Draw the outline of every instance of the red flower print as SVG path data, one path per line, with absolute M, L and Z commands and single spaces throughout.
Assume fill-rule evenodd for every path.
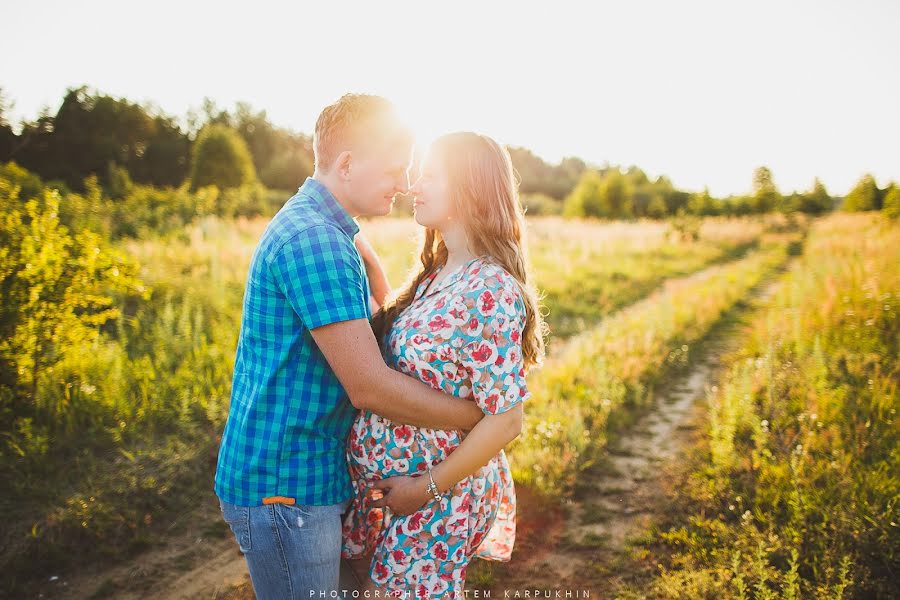
M 436 389 L 440 389 L 443 380 L 443 376 L 432 368 L 431 363 L 427 362 L 418 361 L 417 365 L 419 372 L 419 379 Z
M 485 290 L 478 298 L 478 309 L 483 315 L 488 316 L 492 315 L 496 310 L 496 301 L 493 295 L 489 290 Z
M 419 348 L 426 348 L 430 346 L 431 340 L 429 336 L 423 333 L 421 333 L 413 336 L 410 341 L 414 347 Z
M 432 554 L 438 559 L 442 561 L 448 560 L 449 553 L 449 549 L 445 543 L 439 540 L 434 546 L 432 550 Z
M 446 363 L 451 363 L 455 362 L 456 358 L 456 353 L 454 348 L 448 344 L 442 344 L 437 350 L 436 358 L 440 361 Z
M 376 581 L 380 583 L 385 582 L 389 575 L 389 572 L 386 566 L 379 562 L 375 562 L 374 566 L 375 576 Z
M 473 360 L 477 363 L 484 363 L 490 360 L 493 354 L 494 349 L 491 345 L 485 342 L 476 343 L 471 354 Z
M 428 325 L 432 332 L 436 332 L 446 328 L 451 327 L 449 323 L 445 318 L 440 315 L 434 315 Z
M 423 513 L 420 511 L 411 515 L 409 519 L 410 527 L 416 529 L 416 530 L 421 529 L 423 518 Z
M 405 447 L 412 444 L 414 433 L 412 426 L 403 424 L 394 428 L 394 439 L 397 440 L 399 447 Z
M 444 537 L 446 534 L 446 530 L 443 521 L 439 521 L 432 525 L 431 532 L 432 536 L 437 537 Z

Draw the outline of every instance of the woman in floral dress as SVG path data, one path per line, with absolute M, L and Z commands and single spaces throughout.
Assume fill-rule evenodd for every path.
M 469 432 L 422 428 L 394 423 L 367 410 L 359 413 L 348 438 L 348 461 L 356 493 L 343 524 L 343 557 L 362 561 L 368 575 L 367 589 L 410 598 L 462 597 L 467 566 L 472 557 L 509 561 L 515 538 L 515 490 L 504 447 L 521 432 L 524 402 L 530 395 L 524 379 L 527 371 L 542 360 L 544 327 L 525 267 L 524 220 L 508 152 L 490 138 L 473 132 L 444 135 L 432 144 L 423 160 L 420 178 L 411 190 L 415 197 L 415 219 L 426 228 L 420 268 L 398 295 L 375 314 L 372 324 L 388 365 L 443 391 L 476 402 L 486 416 Z

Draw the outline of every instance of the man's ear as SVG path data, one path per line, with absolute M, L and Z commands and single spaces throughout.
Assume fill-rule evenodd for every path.
M 338 175 L 341 180 L 348 181 L 350 178 L 351 173 L 352 151 L 346 150 L 339 154 L 334 163 Z

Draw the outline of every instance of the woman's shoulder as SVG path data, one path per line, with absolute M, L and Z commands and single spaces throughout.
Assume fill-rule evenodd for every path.
M 501 301 L 508 305 L 523 303 L 521 288 L 515 277 L 504 267 L 489 256 L 481 256 L 474 261 L 469 270 L 466 286 L 469 292 L 474 295 L 480 295 L 487 292 L 494 296 L 499 296 Z
M 495 288 L 513 286 L 517 283 L 514 276 L 508 272 L 505 268 L 490 256 L 479 256 L 474 259 L 468 270 L 468 282 L 473 286 Z

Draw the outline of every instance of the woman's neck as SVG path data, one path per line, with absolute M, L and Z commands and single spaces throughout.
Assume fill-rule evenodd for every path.
M 452 269 L 460 266 L 471 260 L 474 256 L 468 246 L 468 242 L 464 227 L 458 223 L 440 229 L 441 236 L 448 250 L 447 268 Z

